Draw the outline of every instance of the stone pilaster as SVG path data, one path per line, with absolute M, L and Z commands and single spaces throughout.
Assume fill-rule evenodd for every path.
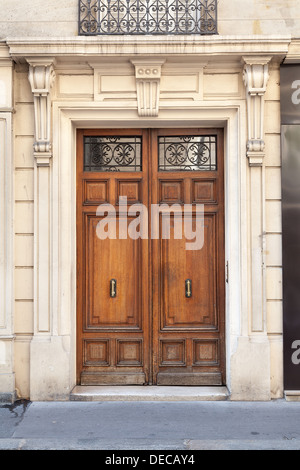
M 251 260 L 251 285 L 252 289 L 251 302 L 251 333 L 264 333 L 266 328 L 265 321 L 266 323 L 265 280 L 265 262 L 264 258 L 265 246 L 265 212 L 264 169 L 263 165 L 265 145 L 264 140 L 264 97 L 266 90 L 269 76 L 268 67 L 271 57 L 244 57 L 244 81 L 246 88 L 248 127 L 247 153 L 250 169 L 249 173 L 250 183 L 250 226 Z
M 50 265 L 51 261 L 50 244 L 50 213 L 51 209 L 50 166 L 52 156 L 51 133 L 51 90 L 55 76 L 53 65 L 53 59 L 28 59 L 29 67 L 29 81 L 31 86 L 34 99 L 35 133 L 34 153 L 35 161 L 35 178 L 34 182 L 35 186 L 34 200 L 35 210 L 35 243 L 34 274 L 35 296 L 34 300 L 35 310 L 35 318 L 34 331 L 35 335 L 42 334 L 51 334 L 50 293 Z
M 54 65 L 54 60 L 46 58 L 27 59 L 29 66 L 29 80 L 34 98 L 35 132 L 34 155 L 35 159 L 34 178 L 34 275 L 34 334 L 30 346 L 30 399 L 35 400 L 51 396 L 54 399 L 59 399 L 65 394 L 61 390 L 61 376 L 67 383 L 65 368 L 66 349 L 64 338 L 58 336 L 53 324 L 52 298 L 51 294 L 52 290 L 52 255 L 51 248 L 53 228 L 51 223 L 52 203 L 52 147 L 51 90 L 55 80 Z
M 231 400 L 270 400 L 270 347 L 266 325 L 265 247 L 265 189 L 264 158 L 265 154 L 264 133 L 264 96 L 266 91 L 269 74 L 268 67 L 271 57 L 244 56 L 244 82 L 246 89 L 247 119 L 248 129 L 247 142 L 245 146 L 249 165 L 248 174 L 248 212 L 249 227 L 248 231 L 249 255 L 249 265 L 248 272 L 250 277 L 248 302 L 249 308 L 249 314 L 244 321 L 245 327 L 242 335 L 238 338 L 237 347 L 231 361 L 231 366 L 233 371 L 231 383 Z

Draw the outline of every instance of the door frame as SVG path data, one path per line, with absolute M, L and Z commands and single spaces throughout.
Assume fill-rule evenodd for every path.
M 248 165 L 243 144 L 246 140 L 246 102 L 239 100 L 232 100 L 222 103 L 206 102 L 205 106 L 192 103 L 179 107 L 170 104 L 161 110 L 159 118 L 137 119 L 135 107 L 116 111 L 105 105 L 92 106 L 91 103 L 73 102 L 53 102 L 54 135 L 51 180 L 51 220 L 50 227 L 52 247 L 51 282 L 51 317 L 52 333 L 51 340 L 55 346 L 60 362 L 60 367 L 56 375 L 64 390 L 71 390 L 76 384 L 76 201 L 76 169 L 75 164 L 76 128 L 177 127 L 203 127 L 219 127 L 224 129 L 225 197 L 225 259 L 229 264 L 229 280 L 226 284 L 225 326 L 226 348 L 226 382 L 229 392 L 239 386 L 239 375 L 242 367 L 239 362 L 238 342 L 241 336 L 248 336 L 248 319 L 246 313 L 248 309 L 248 272 L 249 262 L 247 248 L 248 232 L 247 169 Z M 38 204 L 50 203 L 43 199 Z M 37 343 L 36 352 L 41 347 Z
M 157 148 L 153 150 L 154 141 L 152 129 L 171 135 L 175 132 L 183 133 L 186 129 L 191 135 L 194 131 L 203 134 L 213 134 L 218 135 L 217 144 L 217 160 L 223 162 L 219 166 L 221 173 L 218 190 L 218 194 L 222 193 L 222 197 L 219 203 L 222 216 L 221 232 L 217 232 L 218 240 L 217 255 L 216 280 L 219 292 L 216 299 L 218 307 L 218 329 L 220 368 L 223 386 L 225 380 L 226 372 L 226 340 L 225 329 L 226 325 L 225 316 L 226 295 L 223 276 L 225 277 L 225 196 L 224 145 L 225 147 L 224 130 L 211 127 L 203 128 L 180 127 L 175 129 L 171 127 L 151 127 L 148 133 L 148 147 L 146 161 L 148 178 L 147 178 L 148 210 L 152 200 L 151 194 L 153 190 L 152 175 L 154 167 L 151 158 L 153 153 L 157 156 Z M 156 355 L 158 346 L 154 344 L 159 337 L 159 331 L 153 332 L 154 325 L 159 327 L 154 317 L 158 315 L 154 306 L 152 289 L 154 281 L 154 264 L 150 261 L 153 248 L 153 241 L 148 239 L 148 253 L 143 255 L 147 257 L 150 269 L 147 286 L 145 290 L 148 294 L 146 311 L 143 315 L 144 332 L 143 341 L 149 350 L 144 349 L 144 370 L 148 386 L 156 382 L 154 375 L 159 371 Z M 84 279 L 78 275 L 79 260 L 77 256 L 83 257 L 84 248 L 82 244 L 81 234 L 78 237 L 78 228 L 83 227 L 79 220 L 82 215 L 83 198 L 78 202 L 77 195 L 82 193 L 83 187 L 79 175 L 78 168 L 76 168 L 76 251 L 76 270 L 77 284 L 76 293 L 84 294 L 82 283 Z M 79 315 L 79 306 L 83 307 L 83 301 L 76 296 L 76 323 L 77 327 L 76 342 L 76 383 L 80 385 L 80 378 L 83 368 L 82 332 L 83 313 Z M 83 158 L 84 153 L 82 136 L 86 134 L 96 135 L 98 130 L 102 132 L 107 128 L 76 128 L 76 162 Z M 135 129 L 142 135 L 146 135 L 145 128 L 124 128 L 118 128 L 121 134 L 134 134 Z M 80 182 L 82 187 L 77 187 Z M 145 299 L 143 303 L 145 308 Z

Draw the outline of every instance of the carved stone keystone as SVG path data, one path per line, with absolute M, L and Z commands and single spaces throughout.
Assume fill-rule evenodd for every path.
M 153 60 L 132 60 L 131 62 L 135 67 L 135 73 L 137 93 L 138 111 L 139 116 L 158 116 L 159 108 L 160 83 L 161 73 L 161 68 L 165 60 L 161 60 L 157 59 Z

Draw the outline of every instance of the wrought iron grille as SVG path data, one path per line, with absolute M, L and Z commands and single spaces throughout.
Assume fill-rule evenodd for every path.
M 104 172 L 109 171 L 117 171 L 136 172 L 142 170 L 142 138 L 139 136 L 122 137 L 114 136 L 97 136 L 93 137 L 84 137 L 84 171 Z
M 217 34 L 217 0 L 79 0 L 79 35 L 139 35 L 152 34 L 150 35 L 167 34 L 177 35 L 184 34 L 195 34 L 202 35 Z
M 174 137 L 168 136 L 158 137 L 159 157 L 159 171 L 215 171 L 217 168 L 216 141 L 216 136 L 180 136 Z

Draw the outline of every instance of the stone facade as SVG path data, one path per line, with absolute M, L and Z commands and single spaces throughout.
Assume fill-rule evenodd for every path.
M 77 37 L 77 0 L 56 1 L 45 7 L 39 0 L 2 2 L 0 26 L 0 364 L 0 395 L 3 399 L 28 398 L 35 400 L 67 399 L 76 382 L 76 271 L 75 208 L 76 202 L 74 146 L 76 127 L 100 127 L 216 126 L 225 128 L 226 261 L 229 267 L 226 287 L 226 336 L 227 386 L 232 400 L 266 400 L 283 397 L 281 198 L 280 112 L 280 64 L 284 61 L 300 62 L 300 44 L 296 39 L 300 26 L 300 12 L 296 1 L 249 0 L 241 9 L 239 0 L 218 3 L 218 36 L 204 37 L 92 37 Z M 156 91 L 155 102 L 144 102 L 143 79 L 137 74 L 141 67 L 158 70 L 151 78 Z M 259 131 L 256 136 L 251 124 Z

